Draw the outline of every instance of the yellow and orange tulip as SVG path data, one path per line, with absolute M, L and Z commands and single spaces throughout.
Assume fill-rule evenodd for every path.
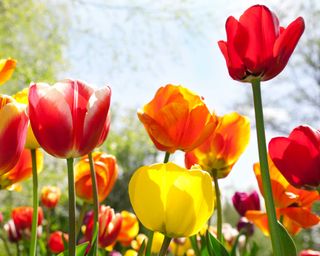
M 206 140 L 199 146 L 190 152 L 185 154 L 185 163 L 188 169 L 195 164 L 199 164 L 203 170 L 207 171 L 220 178 L 226 177 L 230 172 L 232 168 L 246 148 L 249 142 L 250 134 L 250 123 L 248 118 L 237 113 L 233 112 L 234 113 L 227 114 L 218 118 L 218 124 L 216 128 Z
M 139 231 L 139 224 L 136 216 L 132 213 L 124 210 L 124 211 L 121 212 L 122 219 L 122 223 L 120 232 L 117 238 L 117 241 L 121 243 L 124 246 L 128 246 L 130 245 L 132 240 L 138 235 Z
M 182 86 L 173 85 L 169 84 L 159 89 L 156 93 L 155 97 L 138 112 L 138 117 L 143 124 L 157 149 L 171 153 L 180 150 L 187 152 L 193 149 L 199 145 L 212 133 L 216 126 L 216 118 L 210 112 L 201 97 L 186 88 Z
M 6 189 L 15 184 L 31 177 L 32 175 L 32 162 L 30 150 L 26 149 L 24 149 L 18 161 L 14 167 L 7 172 L 2 175 L 0 175 L 0 189 Z M 43 155 L 41 151 L 40 150 L 36 150 L 37 162 L 37 172 L 41 172 L 43 168 Z
M 96 174 L 99 202 L 101 202 L 108 196 L 112 189 L 118 176 L 118 168 L 115 157 L 111 155 L 101 152 L 93 152 L 92 155 Z M 90 170 L 89 160 L 87 156 L 84 156 L 75 166 L 75 184 L 76 192 L 77 196 L 86 201 L 91 203 L 93 202 L 92 185 Z
M 48 208 L 55 208 L 59 201 L 60 200 L 61 192 L 60 188 L 53 186 L 46 186 L 42 188 L 40 198 L 42 205 Z
M 295 235 L 303 228 L 308 228 L 318 224 L 320 220 L 318 216 L 311 211 L 312 204 L 316 201 L 320 199 L 318 192 L 298 189 L 289 184 L 288 182 L 276 167 L 269 157 L 269 167 L 271 183 L 274 201 L 275 202 L 277 218 L 282 220 L 283 225 L 284 225 L 290 234 Z M 252 211 L 250 210 L 246 212 L 246 217 L 260 228 L 265 235 L 269 235 L 268 222 L 266 213 L 259 211 Z M 254 170 L 262 195 L 262 183 L 259 163 L 254 164 Z
M 15 69 L 16 65 L 16 60 L 9 58 L 7 59 L 1 59 L 0 62 L 0 85 L 4 84 L 4 83 L 10 79 Z
M 170 162 L 165 164 L 155 164 L 139 168 L 133 175 L 129 183 L 129 195 L 132 206 L 138 218 L 144 226 L 153 231 L 157 231 L 170 237 L 187 237 L 196 234 L 203 226 L 212 214 L 214 207 L 214 190 L 211 178 L 208 173 L 196 168 L 191 170 L 183 168 Z

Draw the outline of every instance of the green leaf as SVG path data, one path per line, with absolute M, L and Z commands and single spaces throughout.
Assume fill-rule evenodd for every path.
M 207 231 L 206 235 L 207 245 L 208 251 L 210 256 L 230 256 L 228 252 L 222 244 L 208 231 Z
M 144 251 L 146 246 L 146 242 L 144 239 L 143 241 L 140 248 L 138 252 L 138 255 L 136 256 L 143 256 Z
M 87 242 L 83 243 L 79 245 L 76 246 L 76 256 L 81 256 L 85 255 L 86 250 L 89 243 L 90 242 Z M 59 256 L 67 256 L 69 255 L 68 250 L 64 250 L 66 251 L 60 253 L 60 254 L 57 255 Z
M 97 227 L 94 231 L 93 237 L 92 238 L 91 245 L 92 245 L 87 255 L 90 256 L 95 256 L 97 251 L 97 243 L 96 243 L 98 235 L 99 223 L 95 224 L 98 225 L 95 227 Z
M 256 242 L 253 242 L 252 247 L 250 251 L 249 256 L 257 256 L 258 255 L 257 252 L 259 251 L 259 247 Z
M 282 256 L 288 256 L 297 255 L 297 252 L 295 244 L 293 240 L 286 230 L 282 224 L 278 221 L 278 231 L 280 235 L 281 243 L 279 243 L 281 247 L 282 252 Z

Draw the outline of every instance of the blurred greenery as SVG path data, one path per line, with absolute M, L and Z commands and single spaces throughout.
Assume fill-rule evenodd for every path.
M 65 14 L 65 10 L 62 5 L 55 4 L 44 1 L 32 0 L 0 0 L 0 14 L 1 18 L 0 31 L 1 58 L 11 57 L 18 61 L 17 67 L 11 80 L 0 88 L 0 92 L 11 93 L 15 92 L 24 87 L 28 86 L 30 82 L 34 81 L 53 82 L 59 72 L 65 69 L 65 61 L 63 55 L 64 46 L 67 44 L 66 28 L 69 24 Z

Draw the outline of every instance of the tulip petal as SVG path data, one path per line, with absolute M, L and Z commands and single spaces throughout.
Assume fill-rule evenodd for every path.
M 10 59 L 1 59 L 0 62 L 0 85 L 4 84 L 4 83 L 10 79 L 13 73 L 16 66 L 16 60 L 12 59 L 8 58 Z

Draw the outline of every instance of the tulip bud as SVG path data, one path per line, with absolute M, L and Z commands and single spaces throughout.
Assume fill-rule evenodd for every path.
M 43 187 L 41 191 L 41 201 L 42 205 L 48 208 L 55 208 L 59 201 L 61 194 L 60 188 L 53 186 L 45 186 L 47 187 Z
M 251 210 L 260 210 L 260 202 L 258 193 L 255 191 L 254 191 L 250 194 L 243 192 L 236 192 L 232 198 L 232 201 L 235 208 L 240 215 L 243 216 L 245 215 L 246 211 Z
M 65 250 L 64 243 L 64 239 L 67 244 L 68 240 L 68 234 L 64 233 L 63 233 L 60 231 L 56 231 L 52 233 L 51 233 L 48 240 L 48 247 L 51 252 L 57 254 L 62 252 Z
M 240 232 L 241 231 L 248 236 L 252 236 L 254 232 L 254 227 L 253 223 L 252 223 L 245 217 L 241 217 L 237 225 L 237 230 Z

